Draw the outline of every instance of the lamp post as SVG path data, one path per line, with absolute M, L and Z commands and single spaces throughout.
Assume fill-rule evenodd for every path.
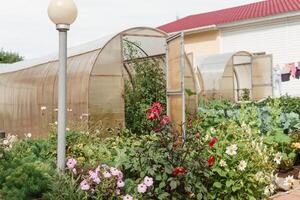
M 70 25 L 74 22 L 77 17 L 77 8 L 73 0 L 52 0 L 49 5 L 48 10 L 48 15 L 52 22 L 56 24 L 56 28 L 59 33 L 59 70 L 58 93 L 58 125 L 57 148 L 57 169 L 63 172 L 65 167 L 65 155 L 66 143 L 65 139 L 66 123 L 66 107 L 67 95 L 66 97 L 67 91 L 67 32 L 70 28 Z

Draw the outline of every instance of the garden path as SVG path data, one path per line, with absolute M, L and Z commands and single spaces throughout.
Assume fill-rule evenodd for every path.
M 300 187 L 299 180 L 297 180 L 297 181 L 294 188 L 296 189 L 287 192 L 283 192 L 276 195 L 269 200 L 300 200 Z

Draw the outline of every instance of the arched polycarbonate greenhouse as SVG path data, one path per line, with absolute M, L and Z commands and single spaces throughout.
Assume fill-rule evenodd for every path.
M 269 96 L 273 96 L 272 75 L 272 56 L 266 55 L 255 56 L 248 52 L 244 51 L 229 53 L 212 55 L 204 58 L 198 59 L 197 64 L 201 78 L 203 81 L 201 96 L 212 98 L 223 98 L 237 101 L 241 99 L 244 95 L 248 96 L 252 100 L 259 100 Z M 248 92 L 248 95 L 244 94 Z
M 108 128 L 113 127 L 124 127 L 125 123 L 124 98 L 124 81 L 132 76 L 132 69 L 130 69 L 129 61 L 124 54 L 124 45 L 129 44 L 134 45 L 140 52 L 139 54 L 141 59 L 156 58 L 160 60 L 160 65 L 166 69 L 167 63 L 166 55 L 168 50 L 172 50 L 167 45 L 167 34 L 159 30 L 145 27 L 139 27 L 126 30 L 112 36 L 108 37 L 74 48 L 69 49 L 68 54 L 68 88 L 67 93 L 68 121 L 75 121 L 80 120 L 80 116 L 84 116 L 89 115 L 89 119 L 102 121 L 104 127 Z M 44 137 L 48 135 L 49 123 L 54 123 L 57 119 L 57 108 L 58 90 L 57 86 L 58 78 L 58 69 L 59 65 L 57 55 L 52 55 L 44 58 L 26 61 L 21 62 L 0 67 L 0 128 L 7 133 L 17 134 L 22 137 L 26 133 L 31 133 L 35 137 Z M 192 66 L 187 62 L 182 77 L 173 77 L 173 79 L 181 79 L 186 82 L 185 87 L 195 92 L 197 89 L 197 76 L 193 73 Z M 197 102 L 197 98 L 193 98 L 190 103 L 191 107 L 196 108 Z M 178 70 L 176 66 L 170 65 L 167 71 Z M 174 58 L 182 57 L 182 54 L 176 54 Z

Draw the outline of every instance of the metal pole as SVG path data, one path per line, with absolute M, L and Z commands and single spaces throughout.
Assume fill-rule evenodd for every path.
M 59 32 L 59 68 L 58 95 L 58 125 L 57 148 L 57 167 L 58 171 L 64 172 L 65 167 L 66 141 L 65 133 L 66 129 L 66 107 L 67 95 L 66 97 L 67 91 L 67 32 L 69 29 L 69 25 L 57 25 L 57 29 Z

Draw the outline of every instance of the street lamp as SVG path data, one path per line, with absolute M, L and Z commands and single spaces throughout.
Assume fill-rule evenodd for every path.
M 56 28 L 59 32 L 59 70 L 58 93 L 58 125 L 57 148 L 57 169 L 60 171 L 64 171 L 65 165 L 65 155 L 66 143 L 65 139 L 66 123 L 66 105 L 67 95 L 66 97 L 67 91 L 67 32 L 70 28 L 70 25 L 74 22 L 77 17 L 77 8 L 73 0 L 52 0 L 49 5 L 48 10 L 48 15 L 52 22 L 56 24 Z

